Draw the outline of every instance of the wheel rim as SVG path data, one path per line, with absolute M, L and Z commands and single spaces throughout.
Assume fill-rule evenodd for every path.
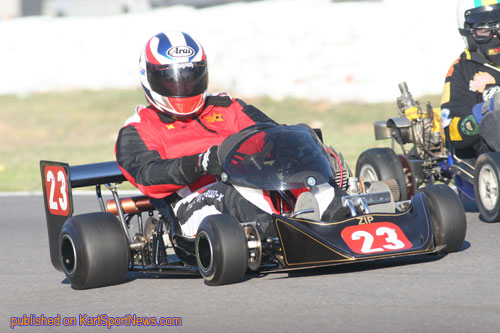
M 66 274 L 71 276 L 74 272 L 76 268 L 77 264 L 77 258 L 75 246 L 72 239 L 67 235 L 63 235 L 61 243 L 61 259 L 63 268 Z
M 376 172 L 374 168 L 370 164 L 366 164 L 362 166 L 360 171 L 359 176 L 361 178 L 365 181 L 377 181 L 379 180 Z
M 197 238 L 197 260 L 199 268 L 204 274 L 208 274 L 211 270 L 213 265 L 213 248 L 209 236 L 204 232 L 200 232 Z
M 489 164 L 485 164 L 480 170 L 478 183 L 480 200 L 483 205 L 485 209 L 490 210 L 490 211 L 495 209 L 498 199 L 498 179 L 494 169 Z

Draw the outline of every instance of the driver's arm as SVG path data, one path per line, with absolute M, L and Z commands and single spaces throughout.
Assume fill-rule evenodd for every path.
M 157 143 L 152 133 L 138 126 L 129 125 L 121 128 L 115 147 L 117 162 L 125 177 L 145 195 L 155 198 L 162 198 L 167 196 L 182 188 L 195 182 L 202 177 L 202 173 L 197 169 L 198 155 L 199 154 L 170 159 L 163 159 L 160 154 L 163 148 Z
M 479 141 L 479 127 L 472 114 L 473 107 L 478 103 L 483 102 L 482 95 L 482 91 L 473 92 L 469 87 L 472 73 L 468 73 L 464 63 L 456 62 L 450 69 L 447 75 L 442 97 L 441 106 L 442 112 L 444 116 L 443 123 L 448 140 L 458 149 L 463 149 L 472 146 Z M 488 73 L 483 74 L 488 75 Z

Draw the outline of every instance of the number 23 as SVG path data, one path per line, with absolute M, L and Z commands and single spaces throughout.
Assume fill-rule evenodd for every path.
M 372 234 L 366 231 L 362 231 L 362 230 L 354 232 L 351 236 L 352 240 L 357 240 L 364 239 L 363 244 L 361 248 L 361 252 L 364 253 L 383 252 L 385 249 L 390 250 L 396 250 L 405 248 L 405 243 L 398 239 L 398 236 L 395 230 L 387 227 L 380 227 L 376 229 L 375 235 L 382 236 L 386 235 L 387 237 L 385 238 L 386 244 L 382 245 L 382 248 L 372 248 L 374 238 Z
M 59 188 L 60 197 L 57 202 L 54 199 L 56 188 L 56 178 L 53 172 L 49 170 L 46 175 L 46 181 L 50 183 L 49 202 L 49 208 L 52 210 L 59 210 L 66 211 L 68 207 L 68 202 L 66 186 L 66 177 L 62 171 L 57 171 L 57 183 L 61 184 Z

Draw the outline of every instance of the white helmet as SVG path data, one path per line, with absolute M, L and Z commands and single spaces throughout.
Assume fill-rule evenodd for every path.
M 152 106 L 158 110 L 178 118 L 193 118 L 201 111 L 205 101 L 208 82 L 207 60 L 202 45 L 187 33 L 174 31 L 160 32 L 149 39 L 140 57 L 139 64 L 141 83 L 147 99 Z
M 457 13 L 457 21 L 460 34 L 462 35 L 467 48 L 471 49 L 471 48 L 475 49 L 477 41 L 472 32 L 473 25 L 477 24 L 500 21 L 500 0 L 458 0 Z

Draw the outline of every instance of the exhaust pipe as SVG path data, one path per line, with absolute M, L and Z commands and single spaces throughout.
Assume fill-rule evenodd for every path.
M 121 206 L 124 214 L 133 214 L 142 212 L 155 210 L 155 207 L 151 203 L 150 198 L 145 196 L 138 196 L 136 197 L 132 197 L 124 198 L 120 199 Z M 114 200 L 111 199 L 106 202 L 106 211 L 115 215 L 118 215 L 118 211 L 117 206 Z

